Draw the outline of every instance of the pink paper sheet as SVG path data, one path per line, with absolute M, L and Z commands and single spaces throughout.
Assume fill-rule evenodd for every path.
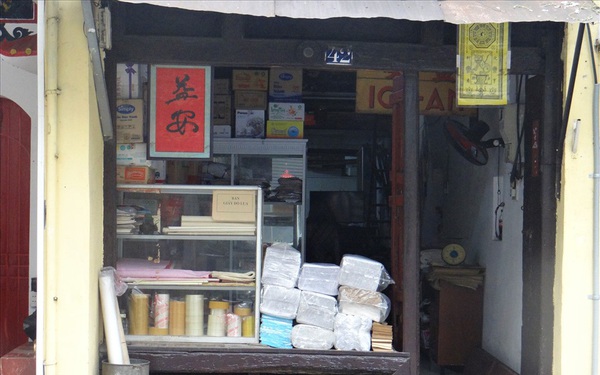
M 172 262 L 168 261 L 162 261 L 158 263 L 142 259 L 121 258 L 117 263 L 117 275 L 122 279 L 187 279 L 210 278 L 210 271 L 196 271 L 172 268 Z

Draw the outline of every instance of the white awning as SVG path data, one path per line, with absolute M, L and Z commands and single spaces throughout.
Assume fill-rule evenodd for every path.
M 239 14 L 255 16 L 319 19 L 342 17 L 361 18 L 371 18 L 380 17 L 418 21 L 443 21 L 456 24 L 494 22 L 538 22 L 547 21 L 571 23 L 585 23 L 600 21 L 600 0 L 558 1 L 554 0 L 486 1 L 464 0 L 287 0 L 134 0 L 120 0 L 131 3 L 145 3 L 159 6 L 180 8 L 189 10 Z

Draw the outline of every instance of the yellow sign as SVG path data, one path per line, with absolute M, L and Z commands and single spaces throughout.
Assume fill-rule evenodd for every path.
M 459 105 L 507 105 L 508 44 L 509 28 L 508 23 L 495 24 L 491 23 L 482 23 L 480 24 L 471 24 L 459 25 L 459 37 L 458 48 L 459 60 L 457 88 Z
M 420 72 L 419 77 L 419 111 L 421 115 L 444 116 L 454 115 L 469 116 L 476 114 L 476 109 L 465 107 L 461 108 L 457 106 L 455 73 L 432 73 Z M 356 112 L 365 113 L 392 114 L 392 106 L 389 101 L 393 88 L 393 78 L 400 73 L 389 71 L 379 71 L 361 70 L 357 72 Z

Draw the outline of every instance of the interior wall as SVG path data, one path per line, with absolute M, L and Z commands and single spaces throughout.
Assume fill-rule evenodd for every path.
M 443 118 L 427 118 L 423 121 L 422 134 L 427 138 L 427 183 L 425 192 L 422 233 L 422 248 L 441 248 L 450 243 L 457 243 L 463 246 L 467 252 L 466 264 L 477 264 L 486 268 L 484 299 L 483 348 L 517 372 L 520 370 L 521 355 L 522 295 L 522 183 L 518 182 L 511 196 L 510 173 L 512 165 L 505 160 L 506 148 L 488 148 L 489 158 L 485 166 L 477 166 L 467 161 L 448 143 L 443 132 Z M 479 119 L 490 125 L 490 130 L 482 140 L 501 137 L 499 126 L 502 113 L 500 109 L 479 109 Z M 496 238 L 496 221 L 502 209 L 503 230 L 502 241 Z M 515 121 L 505 119 L 504 126 L 514 126 Z M 504 202 L 504 207 L 495 215 L 499 202 Z M 468 118 L 459 118 L 460 123 L 467 124 Z

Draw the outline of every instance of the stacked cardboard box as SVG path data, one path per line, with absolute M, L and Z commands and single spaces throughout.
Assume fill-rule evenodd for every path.
M 234 69 L 232 72 L 232 86 L 234 93 L 235 123 L 235 137 L 244 138 L 264 138 L 265 134 L 265 113 L 267 101 L 267 92 L 269 80 L 269 71 L 265 69 Z
M 305 113 L 305 108 L 302 102 L 302 69 L 276 68 L 271 68 L 270 73 L 269 89 L 268 118 L 266 132 L 266 138 L 303 138 Z

